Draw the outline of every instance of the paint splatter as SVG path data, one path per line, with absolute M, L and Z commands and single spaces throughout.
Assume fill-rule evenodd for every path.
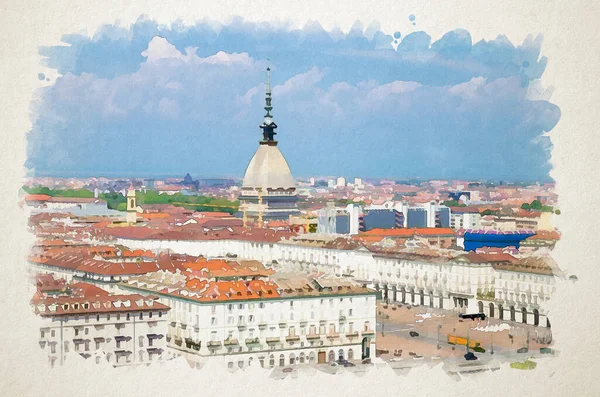
M 522 63 L 522 67 L 525 68 L 529 67 L 529 65 L 530 65 L 528 61 L 525 61 Z
M 412 13 L 409 17 L 409 21 L 414 22 L 416 19 L 415 15 L 413 14 Z
M 38 73 L 38 79 L 43 81 L 46 78 L 44 73 Z
M 398 44 L 399 43 L 398 40 L 394 40 L 393 42 L 394 44 Z
M 395 32 L 394 34 L 394 38 L 396 39 L 400 39 L 401 37 L 401 33 L 399 32 Z

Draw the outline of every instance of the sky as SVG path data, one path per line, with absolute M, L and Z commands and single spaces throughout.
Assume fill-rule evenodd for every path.
M 359 21 L 348 31 L 325 31 L 317 21 L 298 29 L 284 23 L 256 23 L 237 18 L 226 24 L 204 20 L 188 26 L 178 22 L 165 26 L 143 16 L 131 26 L 105 25 L 91 37 L 81 34 L 65 34 L 60 45 L 39 48 L 44 67 L 56 70 L 57 78 L 48 81 L 42 72 L 38 78 L 47 85 L 39 89 L 32 106 L 32 129 L 28 136 L 28 159 L 25 165 L 38 175 L 77 176 L 143 175 L 242 176 L 262 136 L 259 126 L 264 114 L 265 69 L 269 64 L 272 70 L 274 118 L 278 125 L 278 143 L 295 176 L 328 175 L 370 178 L 444 178 L 531 181 L 549 181 L 551 143 L 546 135 L 560 119 L 560 109 L 550 102 L 552 89 L 543 87 L 542 77 L 548 61 L 541 53 L 543 36 L 529 36 L 521 43 L 512 43 L 500 33 L 495 40 L 473 42 L 468 30 L 456 28 L 435 41 L 415 24 L 411 32 L 383 32 L 376 23 L 364 27 Z

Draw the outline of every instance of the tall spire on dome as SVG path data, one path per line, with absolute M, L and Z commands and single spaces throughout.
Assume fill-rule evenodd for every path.
M 266 70 L 266 94 L 265 99 L 266 105 L 264 108 L 266 111 L 265 117 L 267 117 L 271 118 L 272 116 L 270 112 L 271 112 L 273 108 L 271 103 L 272 97 L 271 89 L 270 74 L 270 66 L 268 66 Z
M 264 117 L 263 122 L 260 126 L 263 131 L 263 140 L 259 143 L 270 145 L 276 145 L 277 143 L 273 136 L 277 134 L 274 130 L 278 127 L 277 126 L 273 119 L 271 112 L 273 108 L 272 105 L 272 97 L 270 75 L 270 66 L 268 66 L 266 70 L 266 78 L 265 109 L 266 113 Z

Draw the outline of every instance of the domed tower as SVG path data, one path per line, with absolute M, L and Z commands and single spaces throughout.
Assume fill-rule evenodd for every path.
M 296 185 L 287 162 L 277 146 L 277 140 L 275 140 L 277 125 L 274 121 L 271 112 L 273 108 L 271 101 L 270 69 L 268 66 L 267 71 L 265 106 L 266 113 L 260 127 L 263 132 L 263 139 L 259 142 L 259 146 L 251 160 L 246 170 L 239 199 L 241 203 L 241 208 L 247 217 L 260 220 L 279 219 L 288 219 L 290 215 L 298 215 Z

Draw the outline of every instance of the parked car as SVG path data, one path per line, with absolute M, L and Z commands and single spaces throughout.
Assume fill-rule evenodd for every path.
M 367 358 L 362 360 L 362 364 L 372 364 L 372 362 L 370 358 Z
M 346 367 L 353 367 L 356 365 L 346 360 L 338 360 L 337 363 L 338 365 Z
M 415 331 L 410 331 L 409 334 L 412 337 L 418 337 L 419 335 L 420 334 Z
M 293 372 L 294 369 L 291 367 L 287 367 L 283 369 L 282 372 L 286 373 Z
M 475 357 L 475 354 L 471 352 L 469 352 L 464 355 L 464 358 L 469 361 L 476 360 L 478 359 L 476 355 Z
M 528 348 L 524 347 L 519 349 L 518 348 L 517 353 L 526 353 L 528 352 Z

